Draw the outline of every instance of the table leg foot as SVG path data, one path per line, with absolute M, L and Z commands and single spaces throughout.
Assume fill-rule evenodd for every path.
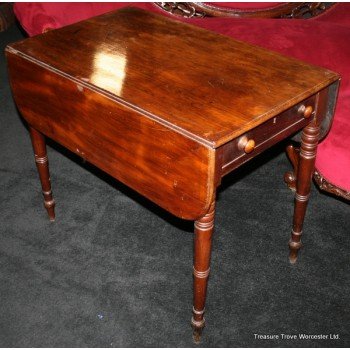
M 293 254 L 290 254 L 289 259 L 289 261 L 291 265 L 295 265 L 297 261 L 297 256 L 293 257 L 291 255 Z
M 207 214 L 202 218 L 195 222 L 194 254 L 193 276 L 194 280 L 193 291 L 193 314 L 191 323 L 193 328 L 193 336 L 195 342 L 199 341 L 203 329 L 205 325 L 205 321 L 204 317 L 207 285 L 210 269 L 210 259 L 211 253 L 212 235 L 214 230 L 215 202 L 213 202 Z
M 55 202 L 52 194 L 50 178 L 48 160 L 46 147 L 45 138 L 41 133 L 34 129 L 35 128 L 30 127 L 30 134 L 35 157 L 35 160 L 39 175 L 40 181 L 41 181 L 42 191 L 44 198 L 44 205 L 47 211 L 49 218 L 51 222 L 55 221 Z
M 313 123 L 311 123 L 303 129 L 298 165 L 296 183 L 295 203 L 294 208 L 293 227 L 290 241 L 289 242 L 289 246 L 290 250 L 289 259 L 292 264 L 296 263 L 299 251 L 302 246 L 301 239 L 304 220 L 310 193 L 311 182 L 314 171 L 315 160 L 320 130 L 320 128 Z
M 192 322 L 193 332 L 193 340 L 195 344 L 200 344 L 202 332 L 204 327 L 204 322 L 202 327 L 199 327 L 195 326 Z
M 291 240 L 289 242 L 290 253 L 289 254 L 289 259 L 290 263 L 294 265 L 297 262 L 298 252 L 302 246 L 301 242 L 295 242 Z

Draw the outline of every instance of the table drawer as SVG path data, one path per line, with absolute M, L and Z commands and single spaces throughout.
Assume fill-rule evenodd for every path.
M 222 146 L 222 177 L 228 173 L 274 144 L 284 139 L 290 135 L 301 129 L 308 124 L 313 114 L 314 115 L 316 95 L 314 95 L 299 103 L 293 107 L 260 125 L 257 127 Z M 312 107 L 312 114 L 307 117 L 304 116 L 303 105 L 306 108 L 310 106 Z M 306 113 L 310 113 L 310 109 L 308 109 Z M 248 144 L 244 143 L 248 140 Z M 243 149 L 245 145 L 247 148 Z

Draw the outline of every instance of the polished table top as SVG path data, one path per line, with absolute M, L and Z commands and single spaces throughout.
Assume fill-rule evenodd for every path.
M 150 118 L 202 144 L 215 148 L 222 145 L 308 97 L 339 78 L 336 73 L 251 45 L 189 25 L 178 22 L 136 8 L 127 8 L 106 14 L 56 30 L 10 45 L 10 50 L 66 77 L 133 108 Z

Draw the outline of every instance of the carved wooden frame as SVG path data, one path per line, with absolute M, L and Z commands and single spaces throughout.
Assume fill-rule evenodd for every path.
M 286 151 L 288 157 L 293 166 L 293 170 L 286 172 L 284 176 L 284 180 L 289 188 L 293 191 L 297 190 L 296 189 L 296 175 L 298 172 L 300 152 L 300 148 L 296 147 L 292 144 L 287 146 Z M 324 191 L 350 201 L 350 191 L 341 188 L 331 183 L 326 179 L 324 177 L 316 168 L 313 174 L 313 178 L 315 182 L 321 191 Z
M 155 2 L 154 4 L 171 14 L 187 18 L 212 17 L 258 18 L 308 18 L 316 16 L 322 13 L 333 5 L 335 3 L 317 2 L 313 2 L 283 3 L 279 5 L 275 5 L 268 8 L 258 9 L 238 9 L 230 8 L 199 2 Z
M 335 195 L 343 198 L 350 201 L 350 191 L 347 191 L 338 187 L 327 181 L 319 171 L 315 170 L 313 178 L 316 183 L 321 190 Z

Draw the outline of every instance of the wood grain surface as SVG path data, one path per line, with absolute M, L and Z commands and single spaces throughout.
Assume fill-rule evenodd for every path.
M 50 70 L 59 72 L 67 78 L 101 92 L 107 96 L 144 113 L 150 118 L 172 129 L 213 148 L 220 146 L 306 98 L 338 79 L 337 74 L 267 50 L 231 39 L 227 37 L 135 8 L 127 8 L 109 13 L 28 39 L 11 45 L 8 49 Z
M 187 219 L 195 219 L 204 215 L 209 208 L 216 185 L 214 180 L 215 160 L 215 150 L 204 146 L 150 119 L 126 106 L 121 105 L 95 91 L 88 89 L 39 65 L 27 61 L 16 55 L 11 55 L 8 61 L 14 97 L 19 110 L 31 127 L 39 131 L 137 191 L 149 199 L 175 215 Z

